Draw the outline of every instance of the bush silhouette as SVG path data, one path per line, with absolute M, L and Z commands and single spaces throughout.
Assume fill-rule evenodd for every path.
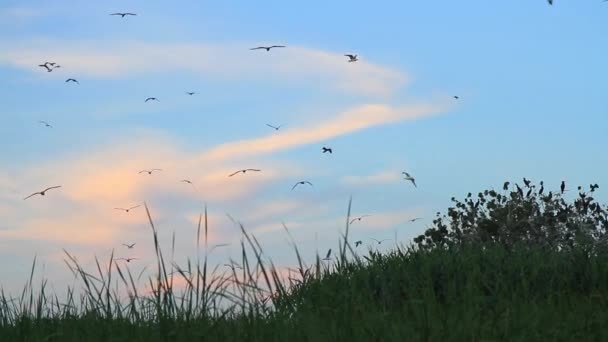
M 606 230 L 608 226 L 607 211 L 592 196 L 600 186 L 591 183 L 587 192 L 579 185 L 578 195 L 572 203 L 568 203 L 564 197 L 567 190 L 563 181 L 558 192 L 546 191 L 542 181 L 537 185 L 524 178 L 524 184 L 511 186 L 510 182 L 505 182 L 501 191 L 486 190 L 474 196 L 470 192 L 462 202 L 452 197 L 453 206 L 443 215 L 438 212 L 432 226 L 414 240 L 415 245 L 422 249 L 444 248 L 461 244 L 495 243 L 509 249 L 518 243 L 528 247 L 538 247 L 562 250 L 580 247 L 590 252 L 606 247 Z

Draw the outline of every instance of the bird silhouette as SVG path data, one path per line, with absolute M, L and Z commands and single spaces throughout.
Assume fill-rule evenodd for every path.
M 125 18 L 125 16 L 135 16 L 138 14 L 132 13 L 124 13 L 118 12 L 120 13 L 113 13 L 109 15 L 116 16 L 122 16 L 120 17 Z
M 523 177 L 523 181 L 525 185 L 525 186 L 529 188 L 531 183 L 531 181 L 526 179 L 527 178 Z
M 179 181 L 181 182 L 191 184 L 193 184 L 190 180 L 186 179 Z
M 44 121 L 37 121 L 40 123 L 45 125 L 45 127 L 52 128 L 52 124 L 51 126 L 48 122 Z
M 402 174 L 404 175 L 404 179 L 408 181 L 411 181 L 414 186 L 417 187 L 416 183 L 415 182 L 415 178 L 411 176 L 408 172 L 403 171 Z
M 72 82 L 78 84 L 80 83 L 75 79 L 71 78 L 67 79 L 65 82 L 67 83 Z
M 461 97 L 454 95 L 456 96 L 453 96 L 454 99 L 458 99 Z
M 123 260 L 127 262 L 128 263 L 129 263 L 133 260 L 138 260 L 138 258 L 117 258 L 116 261 L 121 260 Z
M 374 238 L 369 238 L 375 241 L 379 244 L 383 243 L 382 242 L 390 240 L 391 239 L 388 239 L 378 240 Z
M 156 97 L 150 97 L 146 98 L 145 102 L 152 101 L 156 101 L 160 102 L 159 101 Z
M 279 45 L 274 45 L 270 46 L 261 46 L 249 49 L 252 50 L 266 49 L 264 50 L 269 51 L 271 50 L 269 49 L 276 48 L 284 48 L 287 46 Z
M 142 170 L 138 172 L 139 174 L 143 173 L 147 173 L 151 175 L 154 171 L 162 171 L 162 169 L 153 169 L 149 170 Z
M 349 62 L 354 62 L 358 61 L 358 55 L 354 54 L 355 55 L 351 54 L 346 54 L 343 56 L 349 57 L 348 63 Z
M 355 247 L 357 247 L 362 244 L 362 241 L 360 240 L 356 241 L 355 242 Z
M 414 222 L 423 218 L 419 217 L 416 217 L 416 218 L 411 219 L 407 222 Z
M 186 92 L 186 94 L 191 96 L 197 94 L 196 92 Z
M 256 169 L 248 168 L 250 169 L 245 169 L 239 170 L 227 176 L 230 177 L 231 177 L 239 173 L 243 173 L 244 174 L 248 171 L 258 172 L 262 171 L 260 169 Z
M 126 208 L 113 208 L 116 210 L 121 210 L 126 212 L 127 213 L 131 210 L 137 208 L 141 206 L 142 205 L 136 205 L 138 206 L 134 206 L 129 208 L 124 209 Z
M 46 68 L 47 72 L 52 72 L 53 68 L 51 65 L 49 68 L 50 63 L 49 65 L 47 61 L 45 64 L 37 65 L 40 67 Z
M 276 130 L 277 131 L 284 125 L 274 126 L 267 123 L 266 125 L 269 127 L 270 127 Z
M 542 181 L 540 181 L 540 186 L 541 186 L 538 192 L 539 195 L 542 195 L 544 191 L 544 182 Z
M 60 188 L 62 186 L 60 185 L 56 186 L 49 187 L 41 191 L 33 193 L 30 195 L 24 198 L 24 200 L 25 200 L 36 195 L 38 195 L 45 196 L 46 192 L 52 189 Z
M 356 221 L 361 221 L 362 218 L 369 217 L 373 215 L 363 215 L 352 219 L 351 219 L 349 224 L 351 224 Z
M 325 153 L 330 152 L 328 153 L 333 154 L 333 152 L 332 148 L 326 147 L 322 147 L 322 153 Z
M 325 258 L 321 260 L 327 260 L 325 261 L 331 260 L 330 255 L 331 257 L 331 250 L 332 252 L 331 248 L 330 248 L 327 253 Z
M 565 188 L 565 181 L 562 181 L 560 187 L 561 194 L 562 194 L 566 191 Z
M 548 5 L 553 5 L 553 0 L 548 0 L 546 1 L 550 4 Z
M 523 191 L 517 183 L 516 185 L 517 191 L 520 196 L 523 197 L 524 195 Z
M 506 181 L 508 182 L 504 182 L 503 186 L 503 190 L 506 190 L 504 191 L 508 190 L 508 188 L 510 184 L 510 182 Z
M 599 188 L 599 186 L 596 182 L 596 184 L 590 184 L 590 192 L 594 192 L 595 190 Z
M 132 249 L 136 244 L 137 243 L 127 244 L 123 244 L 125 243 L 121 244 L 129 249 Z
M 293 191 L 298 185 L 302 185 L 309 184 L 310 186 L 314 186 L 313 185 L 311 182 L 307 181 L 300 181 L 296 183 L 295 183 L 292 188 Z

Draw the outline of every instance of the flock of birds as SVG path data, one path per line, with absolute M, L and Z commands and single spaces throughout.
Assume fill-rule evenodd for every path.
M 33 193 L 24 198 L 25 201 L 37 195 L 45 197 L 48 191 L 61 188 L 61 185 L 55 185 Z M 49 73 L 61 67 L 57 62 L 47 62 L 37 66 L 45 69 Z M 268 46 L 258 46 L 249 49 L 252 50 L 264 50 L 269 53 L 271 49 L 284 48 L 288 47 L 284 45 L 270 45 Z M 308 180 L 301 180 L 292 185 L 292 191 L 301 186 L 314 187 L 313 183 Z M 263 170 L 251 168 L 247 168 L 233 172 L 227 176 L 232 177 L 238 174 L 245 174 L 248 172 L 260 172 Z M 403 170 L 402 175 L 404 180 L 412 183 L 413 187 L 417 187 L 415 178 L 409 173 Z M 122 19 L 130 16 L 137 16 L 137 13 L 125 12 L 110 13 L 111 16 L 120 16 Z M 359 61 L 358 54 L 343 54 L 348 58 L 347 63 L 353 63 Z M 126 208 L 117 207 L 113 209 L 128 213 L 132 210 L 140 207 L 142 205 L 136 205 Z M 164 170 L 157 168 L 140 170 L 138 173 L 151 175 L 155 172 Z M 266 125 L 278 132 L 286 124 L 277 125 L 267 124 Z M 333 154 L 333 149 L 327 146 L 323 146 L 320 152 L 325 153 Z M 81 83 L 75 78 L 67 78 L 64 83 L 73 83 L 78 85 Z M 350 220 L 350 224 L 372 215 L 364 215 Z M 146 103 L 153 101 L 159 101 L 158 97 L 148 97 L 143 101 Z M 48 128 L 54 128 L 48 121 L 40 121 L 38 122 Z M 138 258 L 119 258 L 116 260 L 122 260 L 130 262 Z M 135 242 L 131 244 L 122 244 L 130 250 L 135 246 Z M 378 245 L 390 239 L 379 240 L 372 238 Z M 184 94 L 192 96 L 198 93 L 189 91 Z M 192 181 L 185 179 L 180 181 L 193 185 Z M 327 254 L 325 260 L 329 260 L 331 253 L 331 248 Z M 410 220 L 410 222 L 414 222 L 423 218 L 418 217 Z M 355 242 L 356 247 L 362 244 L 361 240 Z M 215 247 L 220 247 L 228 244 L 220 244 Z M 460 96 L 452 96 L 457 100 Z

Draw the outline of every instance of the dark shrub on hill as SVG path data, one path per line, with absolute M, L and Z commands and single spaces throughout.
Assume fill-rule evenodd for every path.
M 524 184 L 512 187 L 509 182 L 505 182 L 502 191 L 486 190 L 475 195 L 469 193 L 463 201 L 452 198 L 455 206 L 448 208 L 447 214 L 438 214 L 432 225 L 424 234 L 414 238 L 415 245 L 423 249 L 443 248 L 468 243 L 496 243 L 509 249 L 517 243 L 521 243 L 529 247 L 541 247 L 562 250 L 581 246 L 584 250 L 596 252 L 606 247 L 608 221 L 606 208 L 594 200 L 593 195 L 599 187 L 596 183 L 590 185 L 588 191 L 579 186 L 577 198 L 569 204 L 564 197 L 568 190 L 563 183 L 558 192 L 546 191 L 542 181 L 537 186 L 524 178 Z

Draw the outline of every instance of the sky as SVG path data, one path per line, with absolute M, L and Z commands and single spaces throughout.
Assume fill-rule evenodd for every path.
M 196 229 L 199 216 L 207 205 L 210 229 L 210 244 L 231 244 L 214 250 L 209 260 L 220 265 L 240 256 L 240 223 L 262 243 L 265 254 L 281 267 L 295 266 L 296 258 L 283 227 L 285 223 L 306 260 L 334 248 L 344 229 L 349 198 L 354 216 L 369 215 L 351 226 L 351 240 L 363 240 L 360 250 L 394 248 L 394 240 L 379 245 L 370 239 L 396 239 L 403 244 L 424 231 L 438 212 L 446 212 L 451 197 L 463 198 L 466 193 L 501 187 L 504 181 L 520 182 L 523 176 L 556 189 L 563 179 L 569 184 L 608 183 L 607 125 L 608 105 L 605 94 L 608 71 L 605 65 L 608 5 L 598 0 L 556 1 L 552 7 L 542 0 L 432 2 L 426 1 L 312 1 L 301 2 L 267 1 L 65 1 L 4 0 L 0 5 L 0 195 L 0 286 L 10 293 L 22 289 L 36 256 L 39 276 L 49 279 L 59 293 L 74 281 L 64 262 L 64 248 L 90 269 L 96 257 L 106 261 L 112 252 L 118 257 L 138 257 L 128 265 L 136 273 L 154 262 L 151 229 L 143 206 L 126 213 L 113 208 L 147 204 L 166 251 L 175 233 L 175 261 L 180 264 L 196 257 Z M 25 196 L 56 184 L 62 187 L 24 201 Z M 62 65 L 50 73 L 37 65 L 49 61 Z M 287 45 L 270 51 L 248 49 L 262 45 Z M 231 173 L 245 167 L 263 170 L 227 177 Z M 402 179 L 402 170 L 415 176 L 417 187 Z M 116 11 L 138 13 L 130 17 L 109 16 Z M 360 60 L 350 64 L 344 54 L 358 54 Z M 163 169 L 151 175 L 137 171 L 153 168 Z M 291 188 L 296 182 L 305 180 L 314 184 Z M 596 198 L 605 203 L 606 197 L 601 187 Z M 333 154 L 321 153 L 323 146 L 332 147 Z M 284 125 L 276 131 L 265 124 Z M 80 84 L 64 82 L 69 78 L 77 79 Z M 129 250 L 122 243 L 137 243 Z

